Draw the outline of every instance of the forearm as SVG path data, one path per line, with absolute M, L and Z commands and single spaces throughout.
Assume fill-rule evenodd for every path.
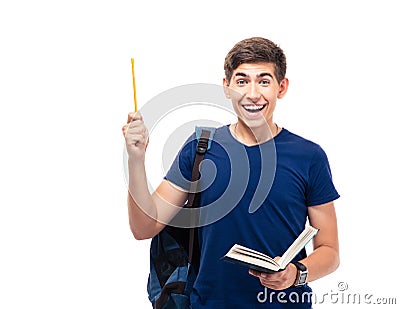
M 313 281 L 323 277 L 335 271 L 338 267 L 340 262 L 339 253 L 338 249 L 329 246 L 323 245 L 314 250 L 309 256 L 301 261 L 308 269 L 308 273 L 307 282 Z
M 307 281 L 314 281 L 335 271 L 339 265 L 340 260 L 339 255 L 339 245 L 336 212 L 335 213 L 334 201 L 317 206 L 309 207 L 308 211 L 309 215 L 310 224 L 319 230 L 313 241 L 314 251 L 306 258 L 302 261 L 307 266 L 309 272 Z
M 147 184 L 147 180 L 144 162 L 144 160 L 137 161 L 129 159 L 128 161 L 129 177 L 129 182 L 128 186 L 129 190 L 128 197 L 128 206 L 129 222 L 131 230 L 135 238 L 140 239 L 144 239 L 152 237 L 157 224 L 157 209 L 154 201 L 149 191 Z

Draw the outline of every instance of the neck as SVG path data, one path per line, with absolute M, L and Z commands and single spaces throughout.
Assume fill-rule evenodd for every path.
M 239 141 L 248 146 L 260 144 L 265 142 L 273 138 L 278 134 L 280 129 L 277 124 L 275 124 L 272 120 L 262 126 L 251 128 L 247 126 L 244 122 L 240 120 L 235 124 L 231 125 L 231 129 L 234 135 Z

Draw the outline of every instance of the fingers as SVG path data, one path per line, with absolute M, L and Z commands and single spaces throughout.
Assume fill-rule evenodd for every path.
M 143 118 L 141 114 L 139 113 L 141 112 L 130 112 L 129 114 L 128 112 L 128 117 L 127 122 L 128 124 L 133 121 L 136 120 L 143 120 Z
M 280 275 L 263 273 L 260 273 L 260 275 L 258 277 L 262 285 L 276 290 L 282 289 L 282 279 Z
M 141 114 L 138 112 L 136 113 L 129 113 L 127 123 L 122 127 L 122 131 L 124 135 L 128 149 L 128 153 L 133 154 L 134 152 L 137 153 L 136 150 L 146 150 L 149 138 L 149 134 L 144 122 Z
M 134 144 L 137 145 L 138 143 L 141 144 L 145 145 L 147 144 L 148 136 L 148 131 L 146 127 L 144 126 L 144 122 L 141 120 L 136 120 L 125 126 L 125 137 Z
M 249 269 L 249 274 L 253 276 L 258 278 L 263 286 L 268 286 L 266 287 L 274 288 L 271 285 L 271 280 L 268 280 L 268 274 L 266 273 L 261 272 L 254 270 Z
M 277 290 L 281 290 L 291 286 L 294 281 L 294 280 L 292 272 L 287 271 L 285 270 L 273 273 L 265 273 L 253 270 L 249 270 L 249 274 L 253 276 L 258 278 L 263 286 Z
M 267 286 L 274 289 L 279 289 L 280 285 L 281 287 L 282 280 L 283 278 L 269 274 L 262 273 L 260 277 L 259 277 L 261 285 Z
M 249 269 L 249 274 L 255 277 L 260 277 L 262 273 L 258 271 L 251 269 Z
M 136 132 L 138 127 L 143 126 L 144 128 L 142 131 L 146 131 L 144 129 L 146 129 L 144 126 L 143 118 L 140 112 L 135 112 L 137 113 L 132 112 L 128 114 L 127 124 L 122 127 L 122 131 L 124 136 L 126 136 L 128 129 L 131 128 L 130 133 L 132 133 Z M 146 133 L 144 132 L 143 132 L 141 133 Z

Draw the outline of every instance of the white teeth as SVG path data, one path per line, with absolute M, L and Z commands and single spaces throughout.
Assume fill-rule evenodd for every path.
M 262 109 L 265 105 L 246 105 L 244 106 L 243 106 L 246 110 L 253 111 L 257 111 Z

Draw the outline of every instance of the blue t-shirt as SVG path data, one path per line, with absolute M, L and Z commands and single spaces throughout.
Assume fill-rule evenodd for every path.
M 273 257 L 282 255 L 303 230 L 306 224 L 308 207 L 319 205 L 335 200 L 340 197 L 333 184 L 328 159 L 320 146 L 284 129 L 273 139 L 256 146 L 245 146 L 232 136 L 228 126 L 217 128 L 210 148 L 207 152 L 201 166 L 201 183 L 200 220 L 203 226 L 199 227 L 199 239 L 201 255 L 199 272 L 191 298 L 192 308 L 291 308 L 311 308 L 310 286 L 306 285 L 300 288 L 291 288 L 282 291 L 287 297 L 278 296 L 279 291 L 267 290 L 260 284 L 259 279 L 248 274 L 248 269 L 242 266 L 220 260 L 235 243 L 263 252 Z M 188 191 L 197 142 L 194 134 L 185 144 L 174 161 L 165 178 Z M 299 260 L 305 257 L 307 252 L 303 249 L 294 260 Z M 302 305 L 295 300 L 302 299 L 306 301 Z

